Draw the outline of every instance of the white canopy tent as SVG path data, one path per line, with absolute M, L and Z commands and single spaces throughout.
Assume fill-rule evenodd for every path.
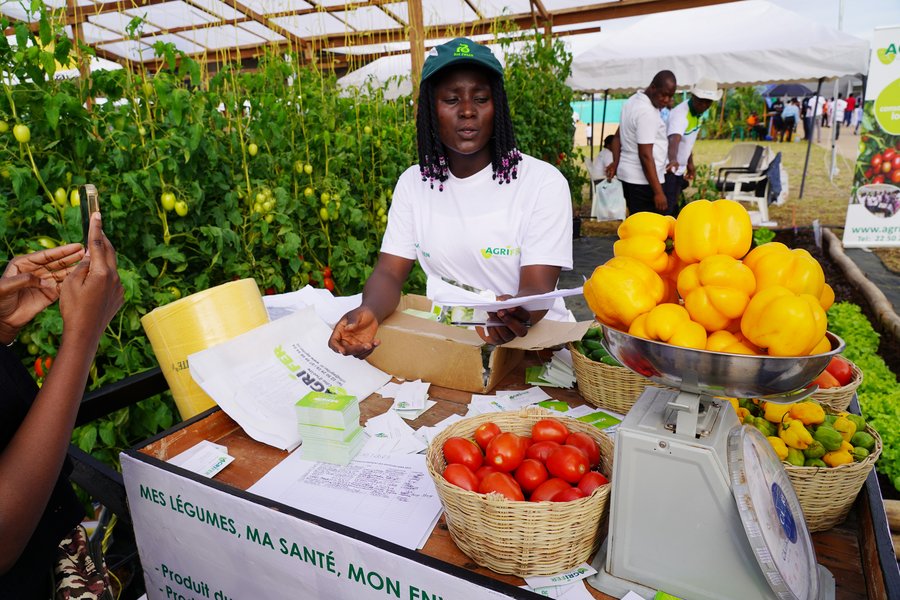
M 761 0 L 667 12 L 644 17 L 628 28 L 600 37 L 598 45 L 573 57 L 572 74 L 567 81 L 573 89 L 588 92 L 627 91 L 646 87 L 657 72 L 667 69 L 675 73 L 680 88 L 690 86 L 702 77 L 709 77 L 726 86 L 733 86 L 827 78 L 865 73 L 868 67 L 869 45 L 866 41 L 814 22 L 801 15 Z

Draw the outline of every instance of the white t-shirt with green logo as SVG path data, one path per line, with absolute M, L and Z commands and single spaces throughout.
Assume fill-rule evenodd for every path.
M 682 135 L 677 152 L 677 161 L 679 166 L 675 173 L 677 175 L 685 175 L 688 159 L 691 154 L 699 132 L 701 122 L 699 117 L 694 116 L 689 110 L 689 101 L 685 100 L 670 111 L 667 127 L 667 135 Z
M 517 294 L 521 266 L 550 265 L 569 270 L 573 267 L 571 198 L 567 181 L 557 169 L 545 162 L 524 155 L 518 166 L 518 178 L 500 185 L 494 180 L 491 165 L 468 178 L 460 179 L 450 174 L 441 193 L 437 181 L 432 190 L 428 181 L 423 182 L 418 165 L 412 166 L 400 176 L 394 192 L 381 252 L 419 261 L 428 276 L 441 277 L 499 294 Z M 571 320 L 562 298 L 558 299 L 545 318 L 556 320 Z

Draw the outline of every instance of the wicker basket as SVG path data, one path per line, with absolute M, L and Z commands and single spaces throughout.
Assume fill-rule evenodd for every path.
M 635 373 L 626 367 L 610 365 L 592 360 L 582 354 L 571 343 L 567 345 L 572 356 L 578 389 L 585 401 L 599 408 L 611 410 L 620 414 L 626 414 L 646 387 L 650 385 L 657 387 L 665 387 Z
M 801 467 L 783 463 L 800 502 L 810 532 L 827 530 L 844 521 L 854 501 L 882 451 L 882 440 L 874 429 L 867 426 L 866 431 L 876 439 L 875 447 L 868 457 L 862 461 L 828 468 L 814 467 Z
M 862 382 L 863 378 L 863 373 L 861 369 L 851 362 L 852 374 L 852 379 L 847 385 L 839 387 L 821 389 L 812 395 L 811 399 L 818 401 L 820 404 L 836 411 L 844 411 L 849 405 L 856 390 Z
M 492 413 L 465 419 L 451 425 L 437 436 L 428 447 L 426 462 L 444 508 L 450 535 L 459 548 L 475 562 L 498 573 L 520 576 L 551 575 L 564 571 L 588 560 L 599 546 L 601 522 L 606 515 L 611 484 L 599 487 L 590 496 L 567 502 L 543 502 L 511 501 L 496 494 L 485 495 L 464 490 L 447 482 L 441 474 L 446 466 L 442 451 L 443 444 L 448 438 L 456 436 L 472 438 L 475 430 L 483 423 L 494 422 L 504 431 L 530 436 L 532 425 L 544 417 L 553 416 L 564 422 L 571 431 L 586 432 L 600 445 L 601 453 L 600 471 L 609 478 L 612 472 L 613 444 L 611 438 L 594 427 L 570 418 L 556 416 L 543 409 L 532 407 L 516 412 Z

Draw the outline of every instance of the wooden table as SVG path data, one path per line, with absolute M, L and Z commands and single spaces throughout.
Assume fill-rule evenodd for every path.
M 844 523 L 828 531 L 812 535 L 819 562 L 831 571 L 837 583 L 837 600 L 855 600 L 896 597 L 886 591 L 873 534 L 873 514 L 866 500 L 866 489 Z M 248 489 L 289 454 L 253 440 L 230 418 L 222 411 L 213 409 L 139 449 L 142 453 L 164 461 L 206 439 L 227 446 L 229 454 L 235 458 L 234 462 L 216 476 L 216 481 L 241 490 Z M 479 566 L 460 551 L 452 540 L 442 517 L 426 545 L 419 552 L 449 565 L 513 586 L 525 585 L 521 578 L 498 574 Z M 453 414 L 465 415 L 471 393 L 432 386 L 429 395 L 439 403 L 410 424 L 415 428 L 436 423 Z M 362 422 L 387 410 L 393 402 L 374 394 L 360 405 Z M 524 366 L 540 362 L 536 356 L 529 356 L 524 363 L 510 373 L 496 389 L 524 389 Z M 577 391 L 544 388 L 548 394 L 573 406 L 585 404 Z M 606 599 L 612 598 L 589 587 L 595 598 Z

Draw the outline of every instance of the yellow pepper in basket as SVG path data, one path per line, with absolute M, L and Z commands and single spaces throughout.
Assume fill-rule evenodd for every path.
M 741 331 L 753 344 L 768 350 L 768 354 L 774 356 L 804 356 L 821 347 L 826 333 L 827 319 L 818 299 L 808 294 L 796 294 L 781 286 L 776 285 L 757 292 L 749 302 L 741 320 Z
M 649 267 L 635 258 L 621 256 L 610 259 L 603 265 L 597 267 L 590 278 L 584 284 L 583 294 L 588 305 L 600 321 L 618 329 L 627 330 L 636 317 L 651 310 L 662 300 L 665 290 L 661 277 Z
M 836 467 L 845 464 L 853 463 L 854 461 L 852 454 L 844 449 L 826 453 L 821 459 L 830 467 Z
M 710 351 L 737 354 L 757 355 L 761 351 L 745 338 L 741 332 L 732 333 L 726 330 L 712 332 L 708 337 L 706 350 Z
M 852 437 L 856 432 L 856 424 L 845 416 L 839 416 L 832 424 L 832 426 L 841 436 L 844 442 L 849 442 Z
M 772 436 L 768 436 L 766 439 L 768 440 L 774 449 L 780 460 L 785 460 L 788 455 L 788 449 L 784 441 L 778 437 Z
M 810 294 L 821 301 L 825 284 L 824 272 L 818 261 L 805 249 L 792 249 L 778 242 L 771 242 L 756 247 L 744 258 L 743 263 L 752 270 L 756 278 L 757 290 L 761 291 L 775 285 L 784 287 L 797 294 Z
M 772 423 L 781 423 L 785 416 L 785 415 L 789 414 L 791 408 L 791 404 L 787 404 L 771 402 L 765 402 L 763 417 L 768 421 Z
M 812 443 L 813 439 L 812 435 L 806 428 L 801 421 L 785 417 L 779 427 L 779 436 L 785 443 L 789 447 L 804 450 Z
M 678 216 L 675 228 L 675 250 L 679 257 L 687 263 L 694 263 L 716 254 L 725 254 L 737 259 L 742 258 L 750 248 L 752 237 L 752 224 L 747 210 L 737 202 L 729 200 L 717 200 L 713 202 L 706 200 L 697 200 L 687 204 Z
M 659 304 L 647 313 L 639 316 L 633 321 L 629 329 L 629 334 L 647 339 L 664 342 L 677 346 L 704 350 L 706 346 L 706 331 L 702 325 L 691 320 L 689 313 L 685 308 L 677 304 Z
M 613 250 L 615 256 L 628 256 L 639 260 L 661 275 L 668 272 L 674 267 L 677 257 L 674 253 L 674 247 L 675 217 L 648 212 L 639 212 L 631 215 L 622 222 L 617 231 L 619 239 L 614 243 Z
M 805 401 L 790 405 L 790 409 L 789 413 L 791 417 L 800 421 L 805 425 L 818 424 L 825 422 L 825 412 L 821 405 L 814 402 Z
M 709 333 L 725 329 L 733 321 L 742 316 L 756 288 L 755 278 L 752 271 L 735 258 L 722 254 L 717 254 L 685 267 L 678 276 L 677 288 L 692 319 L 705 327 Z

